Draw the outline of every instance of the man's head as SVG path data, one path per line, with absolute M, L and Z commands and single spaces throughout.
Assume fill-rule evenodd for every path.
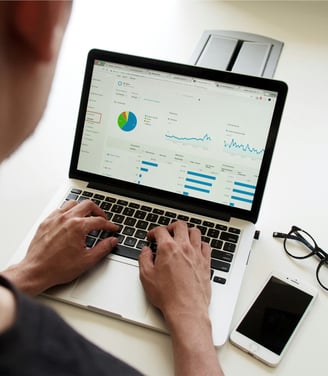
M 71 1 L 1 1 L 0 6 L 0 162 L 9 156 L 35 129 L 44 111 L 47 101 L 64 32 L 69 18 L 71 7 Z

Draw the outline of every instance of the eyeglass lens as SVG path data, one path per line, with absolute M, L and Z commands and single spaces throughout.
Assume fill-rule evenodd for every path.
M 322 261 L 318 267 L 317 273 L 317 277 L 321 284 L 325 289 L 328 289 L 328 265 L 327 261 L 324 261 L 323 263 Z
M 297 230 L 295 231 L 291 231 L 285 239 L 284 245 L 287 253 L 296 258 L 304 258 L 309 257 L 312 253 L 316 246 L 314 239 L 310 235 L 305 232 L 301 230 Z
M 327 255 L 322 252 L 317 246 L 314 239 L 306 232 L 300 229 L 298 230 L 291 231 L 285 239 L 284 244 L 285 249 L 288 254 L 293 257 L 299 259 L 303 259 L 309 257 L 313 255 L 315 250 L 320 260 L 317 269 L 316 273 L 318 281 L 324 288 L 328 290 L 328 260 L 325 261 L 324 259 Z

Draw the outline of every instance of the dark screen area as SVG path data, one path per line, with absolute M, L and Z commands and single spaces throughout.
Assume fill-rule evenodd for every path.
M 271 277 L 261 293 L 258 297 L 250 310 L 237 328 L 238 332 L 244 335 L 275 353 L 280 355 L 286 344 L 300 320 L 304 312 L 312 300 L 312 296 L 280 280 L 275 277 Z

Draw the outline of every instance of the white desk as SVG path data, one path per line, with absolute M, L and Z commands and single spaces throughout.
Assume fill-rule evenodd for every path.
M 203 31 L 207 29 L 230 29 L 265 35 L 286 42 L 274 78 L 285 80 L 289 86 L 289 94 L 258 224 L 262 236 L 253 247 L 245 280 L 233 321 L 238 319 L 271 269 L 280 269 L 316 284 L 315 272 L 316 260 L 295 263 L 286 256 L 280 242 L 271 237 L 273 231 L 288 231 L 292 224 L 297 224 L 310 232 L 324 249 L 328 249 L 326 228 L 328 211 L 326 153 L 328 142 L 328 104 L 327 99 L 328 77 L 328 2 L 286 2 L 282 1 L 248 2 L 193 1 L 171 0 L 160 1 L 126 0 L 83 1 L 77 0 L 73 8 L 73 13 L 60 58 L 57 73 L 46 113 L 37 131 L 13 157 L 1 166 L 0 172 L 1 242 L 0 265 L 5 265 L 30 227 L 67 174 L 86 56 L 89 49 L 99 48 L 187 63 Z M 171 344 L 168 336 L 59 303 L 47 302 L 79 331 L 96 343 L 149 375 L 173 375 Z M 228 343 L 217 352 L 227 375 L 253 374 L 300 375 L 326 375 L 328 293 L 321 291 L 315 306 L 279 367 L 272 370 L 238 350 Z

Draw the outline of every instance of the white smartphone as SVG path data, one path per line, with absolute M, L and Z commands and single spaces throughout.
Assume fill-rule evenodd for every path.
M 313 287 L 302 282 L 297 279 L 276 273 L 269 277 L 249 308 L 231 333 L 230 337 L 230 341 L 235 345 L 271 367 L 277 366 L 291 341 L 297 329 L 300 325 L 305 316 L 309 311 L 317 295 L 317 290 Z

